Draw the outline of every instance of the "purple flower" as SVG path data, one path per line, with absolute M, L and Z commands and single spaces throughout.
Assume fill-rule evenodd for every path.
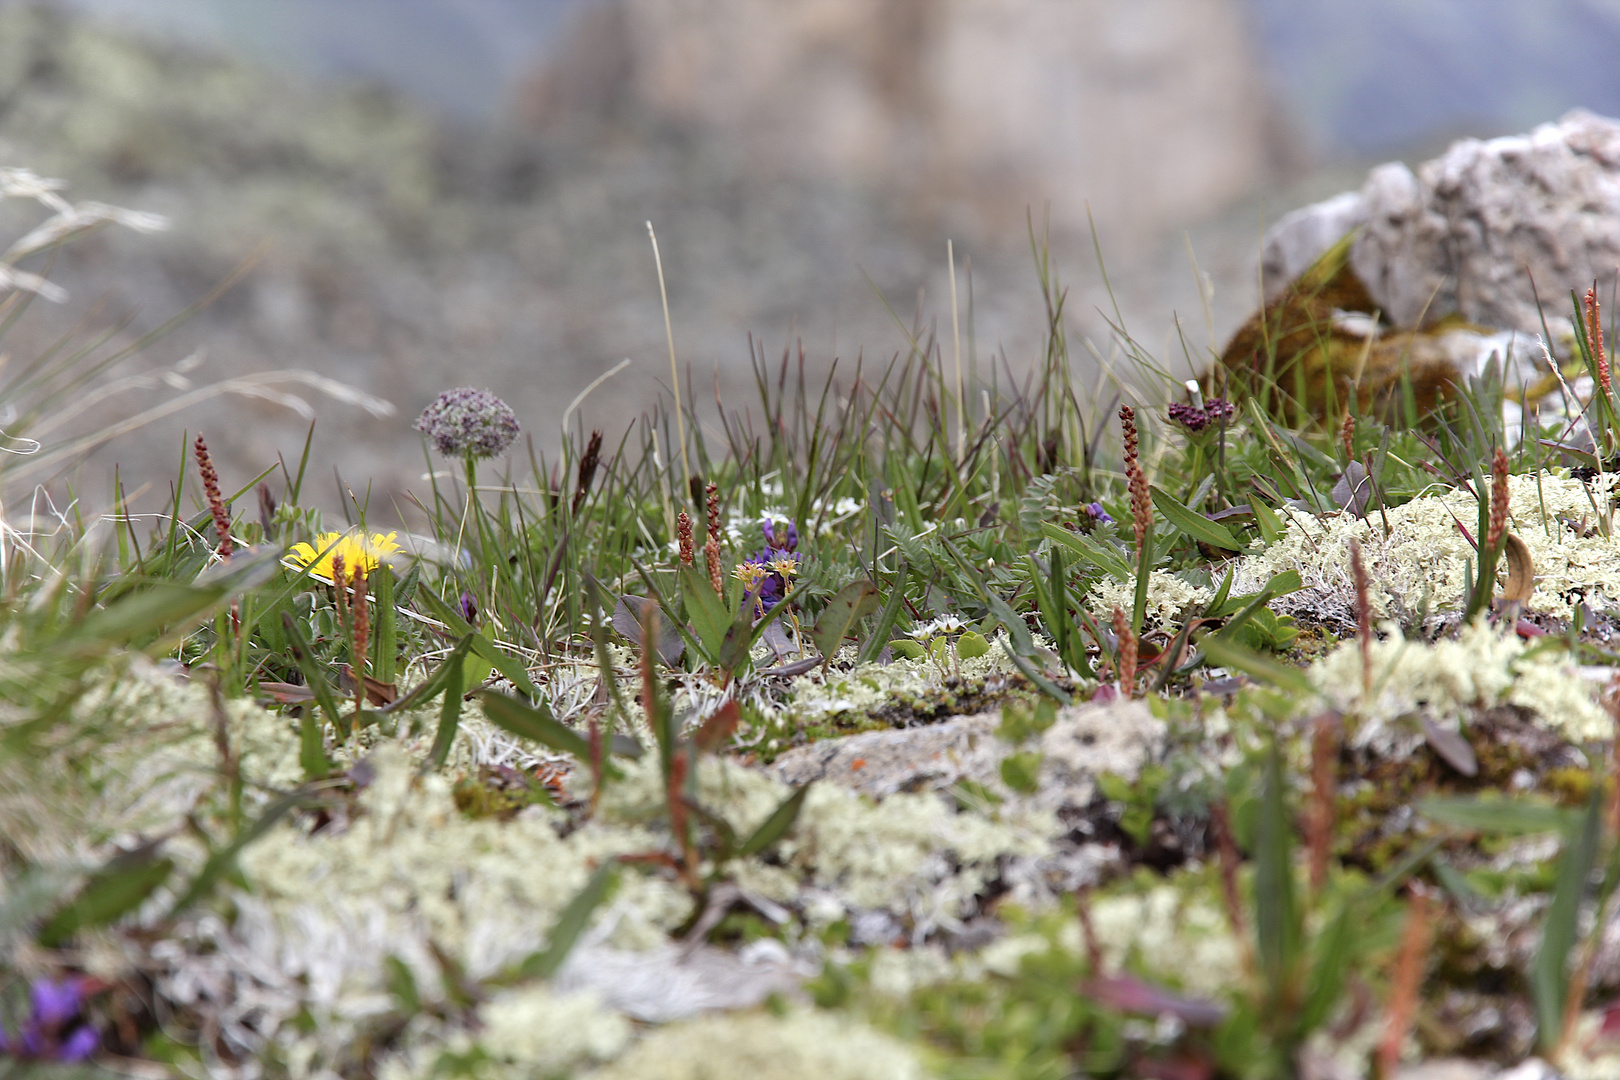
M 796 576 L 800 559 L 796 553 L 798 534 L 795 524 L 789 519 L 778 523 L 766 517 L 760 522 L 765 543 L 764 549 L 745 559 L 743 564 L 760 568 L 758 572 L 747 575 L 746 579 L 755 582 L 746 590 L 749 598 L 757 601 L 762 611 L 768 611 L 783 598 L 788 578 Z
M 1092 502 L 1081 506 L 1082 511 L 1092 524 L 1113 524 L 1115 520 L 1106 511 L 1099 502 Z
M 458 457 L 465 454 L 475 458 L 491 458 L 503 452 L 513 441 L 521 430 L 513 410 L 490 391 L 467 386 L 443 392 L 424 410 L 413 427 L 432 439 L 438 452 L 447 457 Z
M 460 595 L 456 607 L 457 611 L 466 622 L 476 628 L 479 622 L 479 610 L 475 598 L 468 592 L 463 591 Z
M 763 518 L 761 523 L 766 549 L 788 552 L 797 551 L 798 535 L 795 524 L 790 520 L 785 520 L 779 524 L 768 518 Z
M 1229 401 L 1218 397 L 1209 399 L 1202 407 L 1178 403 L 1173 403 L 1169 406 L 1168 417 L 1171 421 L 1182 424 L 1189 432 L 1197 433 L 1209 426 L 1231 418 L 1235 413 L 1235 406 Z
M 94 1053 L 99 1044 L 99 1036 L 89 1025 L 80 1021 L 86 980 L 81 977 L 71 977 L 58 981 L 44 979 L 36 980 L 31 987 L 31 1014 L 17 1037 L 11 1037 L 0 1026 L 0 1053 L 26 1059 L 68 1062 L 82 1061 Z

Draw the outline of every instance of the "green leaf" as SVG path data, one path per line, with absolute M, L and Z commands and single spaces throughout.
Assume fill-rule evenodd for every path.
M 1502 798 L 1452 797 L 1433 796 L 1417 801 L 1417 811 L 1437 823 L 1501 835 L 1523 835 L 1550 832 L 1573 833 L 1581 821 L 1580 812 L 1567 808 L 1541 803 Z
M 367 583 L 375 590 L 377 630 L 373 668 L 376 679 L 387 684 L 394 684 L 396 677 L 395 670 L 398 650 L 397 639 L 397 613 L 394 600 L 395 592 L 394 573 L 387 563 L 379 563 Z
M 1305 998 L 1295 1025 L 1297 1031 L 1311 1032 L 1326 1021 L 1342 994 L 1356 950 L 1357 924 L 1351 917 L 1353 909 L 1348 904 L 1341 907 L 1315 941 L 1314 956 L 1310 972 L 1305 984 Z
M 686 614 L 709 662 L 713 663 L 718 655 L 720 647 L 734 620 L 724 601 L 715 591 L 707 576 L 692 566 L 681 565 L 680 570 L 680 582 Z
M 1247 501 L 1253 512 L 1255 521 L 1260 532 L 1263 542 L 1267 545 L 1274 543 L 1284 534 L 1285 528 L 1280 518 L 1272 508 L 1257 497 L 1252 497 Z
M 168 857 L 156 858 L 154 846 L 119 855 L 89 879 L 72 902 L 60 910 L 38 932 L 38 943 L 47 948 L 57 948 L 80 930 L 108 925 L 138 906 L 171 875 L 175 864 Z
M 583 764 L 592 761 L 589 742 L 576 731 L 557 721 L 543 701 L 538 707 L 532 707 L 506 694 L 486 689 L 479 695 L 486 717 L 493 723 L 512 734 L 525 738 L 559 752 L 570 754 Z
M 800 812 L 811 785 L 806 783 L 791 794 L 772 813 L 738 848 L 738 856 L 747 857 L 760 853 L 780 839 L 792 828 Z
M 862 579 L 848 583 L 830 600 L 817 620 L 812 633 L 812 637 L 825 661 L 829 661 L 861 618 L 877 610 L 880 605 L 878 589 L 871 581 Z
M 1265 978 L 1274 999 L 1281 996 L 1297 963 L 1301 935 L 1300 916 L 1296 906 L 1291 851 L 1292 821 L 1284 794 L 1284 775 L 1280 750 L 1274 740 L 1267 752 L 1259 813 L 1256 823 L 1254 896 L 1257 942 Z
M 1045 677 L 1030 660 L 1016 652 L 1009 639 L 1005 638 L 1001 640 L 1004 653 L 1019 671 L 1046 695 L 1065 705 L 1071 704 L 1073 699 L 1072 695 Z
M 516 670 L 522 677 L 520 681 L 516 681 L 521 692 L 533 695 L 535 692 L 521 664 L 515 663 L 494 644 L 495 627 L 487 621 L 479 628 L 478 632 L 469 644 L 469 650 L 463 662 L 462 684 L 465 692 L 483 686 L 499 668 L 495 660 L 500 660 Z
M 408 1016 L 416 1014 L 421 1008 L 421 1002 L 415 978 L 409 966 L 397 956 L 391 954 L 385 958 L 386 984 L 390 993 L 395 999 L 402 1013 Z
M 585 929 L 591 915 L 606 898 L 616 878 L 619 865 L 616 859 L 609 859 L 596 868 L 581 891 L 566 906 L 548 935 L 547 947 L 542 951 L 532 954 L 522 962 L 519 971 L 523 977 L 549 979 L 559 971 Z
M 665 663 L 671 665 L 679 662 L 686 648 L 679 627 L 672 620 L 664 617 L 658 600 L 628 594 L 620 597 L 612 615 L 612 626 L 623 636 L 639 647 L 645 647 L 643 627 L 649 610 L 658 612 L 659 616 L 657 639 L 655 645 L 657 655 Z
M 1055 543 L 1064 545 L 1089 563 L 1116 580 L 1125 581 L 1134 580 L 1135 573 L 1125 555 L 1105 542 L 1084 533 L 1074 532 L 1050 522 L 1042 522 L 1041 533 Z
M 1265 605 L 1278 596 L 1296 591 L 1303 586 L 1298 571 L 1289 570 L 1273 575 L 1261 592 L 1247 599 L 1247 604 L 1231 618 L 1218 634 L 1222 640 L 1235 642 L 1245 624 L 1265 610 Z M 1276 628 L 1274 615 L 1271 630 Z M 1273 640 L 1268 634 L 1267 641 Z
M 1227 601 L 1234 578 L 1234 570 L 1229 567 L 1226 572 L 1219 587 L 1211 600 L 1206 606 L 1203 614 L 1207 617 L 1219 617 L 1223 612 L 1223 608 Z
M 1304 671 L 1272 659 L 1218 635 L 1209 635 L 1199 642 L 1198 649 L 1208 663 L 1242 672 L 1300 697 L 1316 697 L 1316 691 Z
M 974 631 L 966 631 L 959 636 L 956 642 L 956 649 L 958 657 L 963 660 L 973 659 L 987 655 L 990 651 L 990 644 L 984 636 Z
M 1233 551 L 1242 551 L 1245 545 L 1233 537 L 1224 526 L 1189 508 L 1161 489 L 1154 486 L 1150 488 L 1153 503 L 1178 530 L 1210 546 Z
M 1602 825 L 1603 787 L 1595 784 L 1578 832 L 1572 829 L 1566 836 L 1565 850 L 1559 865 L 1552 900 L 1545 914 L 1543 936 L 1531 973 L 1531 990 L 1537 1013 L 1539 1042 L 1544 1049 L 1552 1049 L 1559 1041 L 1563 1032 L 1569 985 L 1569 961 L 1579 933 L 1579 917 L 1597 858 Z
M 320 724 L 306 709 L 299 718 L 300 736 L 300 763 L 306 783 L 325 779 L 331 770 L 331 764 L 325 753 L 324 742 Z
M 893 649 L 893 644 L 888 640 L 904 603 L 909 573 L 907 566 L 903 561 L 891 586 L 889 597 L 870 636 L 861 648 L 857 657 L 857 665 L 875 661 L 887 643 Z
M 465 681 L 466 654 L 471 644 L 479 635 L 469 633 L 444 660 L 443 697 L 439 722 L 426 764 L 430 769 L 442 768 L 452 747 L 459 724 Z
M 1011 754 L 1000 763 L 999 770 L 1001 778 L 1012 790 L 1027 794 L 1031 794 L 1038 790 L 1040 769 L 1045 756 L 1039 751 L 1022 751 Z

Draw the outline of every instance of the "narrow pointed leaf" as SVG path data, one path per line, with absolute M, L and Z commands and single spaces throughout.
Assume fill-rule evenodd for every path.
M 1210 635 L 1199 641 L 1198 649 L 1207 662 L 1244 673 L 1302 697 L 1314 697 L 1316 693 L 1304 671 L 1272 659 L 1218 635 Z
M 657 602 L 648 598 L 631 595 L 621 596 L 612 614 L 612 626 L 623 636 L 639 647 L 644 647 L 642 626 L 649 608 L 654 611 L 658 610 Z M 670 620 L 660 618 L 656 647 L 657 654 L 664 663 L 672 665 L 680 661 L 685 649 L 679 630 Z
M 1563 1033 L 1569 986 L 1569 961 L 1578 939 L 1580 914 L 1597 859 L 1601 831 L 1604 794 L 1601 785 L 1595 785 L 1579 829 L 1568 834 L 1563 855 L 1559 864 L 1552 900 L 1544 916 L 1543 938 L 1530 974 L 1531 992 L 1536 1008 L 1538 1024 L 1538 1040 L 1544 1049 L 1554 1047 Z
M 321 710 L 335 727 L 340 723 L 341 713 L 325 672 L 315 660 L 307 640 L 298 624 L 290 612 L 282 612 L 283 628 L 288 638 L 296 662 Z
M 1297 961 L 1300 936 L 1299 913 L 1296 906 L 1290 841 L 1293 827 L 1284 792 L 1285 783 L 1280 750 L 1274 742 L 1267 753 L 1262 795 L 1255 833 L 1255 878 L 1254 883 L 1257 944 L 1268 987 L 1274 995 L 1280 993 L 1289 979 Z
M 857 664 L 873 662 L 878 658 L 890 637 L 894 625 L 904 602 L 909 571 L 903 562 L 891 586 L 889 598 L 878 618 L 872 634 L 862 646 L 857 657 Z
M 155 851 L 149 849 L 143 858 L 132 860 L 124 865 L 110 866 L 93 875 L 70 904 L 63 908 L 42 927 L 38 934 L 38 943 L 48 948 L 54 948 L 69 940 L 78 930 L 108 925 L 138 906 L 171 875 L 175 864 L 168 857 L 154 858 Z M 114 863 L 120 863 L 125 857 L 120 856 Z
M 467 635 L 445 662 L 443 697 L 439 722 L 426 764 L 433 769 L 441 768 L 447 759 L 458 729 L 463 697 L 467 645 L 479 635 Z
M 1176 528 L 1197 540 L 1214 547 L 1235 551 L 1242 551 L 1246 545 L 1239 541 L 1222 525 L 1189 508 L 1161 489 L 1155 486 L 1150 489 L 1153 504 Z
M 508 695 L 499 692 L 486 690 L 479 694 L 486 717 L 504 730 L 562 753 L 568 753 L 581 762 L 588 763 L 591 759 L 589 743 L 581 734 L 557 721 L 543 702 L 537 707 L 532 707 Z
M 1417 801 L 1416 808 L 1422 815 L 1441 824 L 1505 836 L 1555 832 L 1574 833 L 1581 820 L 1581 811 L 1518 799 L 1432 796 Z
M 811 785 L 807 783 L 787 797 L 776 809 L 738 848 L 738 855 L 744 857 L 760 853 L 782 838 L 793 826 L 800 812 Z
M 549 979 L 558 972 L 577 943 L 595 909 L 605 900 L 616 878 L 619 867 L 617 860 L 609 859 L 596 868 L 582 889 L 563 910 L 548 935 L 548 943 L 544 950 L 531 955 L 521 964 L 520 973 L 523 977 Z
M 1275 542 L 1283 535 L 1285 528 L 1281 519 L 1271 507 L 1257 497 L 1251 497 L 1249 503 L 1262 539 L 1265 544 L 1269 545 Z

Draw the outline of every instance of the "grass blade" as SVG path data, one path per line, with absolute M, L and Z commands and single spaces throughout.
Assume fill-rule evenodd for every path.
M 738 848 L 737 855 L 745 857 L 760 853 L 786 834 L 796 821 L 811 785 L 807 783 L 787 797 L 760 826 Z
M 1569 961 L 1579 934 L 1579 919 L 1597 857 L 1602 825 L 1604 793 L 1601 785 L 1595 785 L 1578 830 L 1567 832 L 1564 854 L 1559 864 L 1552 900 L 1545 914 L 1543 936 L 1530 974 L 1531 994 L 1536 1007 L 1539 1043 L 1544 1049 L 1555 1046 L 1563 1032 L 1569 984 Z

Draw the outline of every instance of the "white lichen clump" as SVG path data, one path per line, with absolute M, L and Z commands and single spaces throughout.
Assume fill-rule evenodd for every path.
M 1190 583 L 1171 573 L 1153 569 L 1149 577 L 1145 618 L 1162 629 L 1173 631 L 1178 629 L 1189 613 L 1200 609 L 1213 598 L 1213 592 L 1208 588 Z M 1135 582 L 1105 577 L 1090 589 L 1085 600 L 1086 609 L 1096 618 L 1106 623 L 1115 607 L 1129 614 L 1134 608 Z
M 1526 642 L 1480 621 L 1462 627 L 1457 637 L 1429 643 L 1405 640 L 1396 624 L 1386 624 L 1386 636 L 1370 644 L 1371 694 L 1365 692 L 1362 654 L 1357 640 L 1345 641 L 1308 670 L 1311 681 L 1329 707 L 1358 717 L 1357 744 L 1393 753 L 1422 739 L 1415 718 L 1421 714 L 1446 727 L 1465 726 L 1470 715 L 1503 703 L 1532 710 L 1542 724 L 1574 743 L 1610 738 L 1614 722 L 1598 707 L 1591 688 L 1565 656 L 1531 648 Z M 1408 725 L 1396 724 L 1403 717 L 1414 718 Z
M 1241 946 L 1233 936 L 1227 918 L 1220 908 L 1188 891 L 1167 884 L 1156 886 L 1145 893 L 1109 896 L 1093 902 L 1090 912 L 1091 925 L 1105 956 L 1107 970 L 1119 970 L 1128 966 L 1174 980 L 1187 993 L 1219 1000 L 1245 978 Z
M 927 1074 L 914 1053 L 903 1044 L 853 1020 L 820 1012 L 796 1011 L 780 1018 L 764 1014 L 717 1015 L 666 1027 L 652 1033 L 614 1063 L 587 1076 L 588 1080 L 641 1080 L 655 1076 L 661 1080 L 922 1080 Z
M 1423 610 L 1436 617 L 1461 612 L 1475 550 L 1458 528 L 1459 522 L 1472 532 L 1477 528 L 1478 504 L 1471 492 L 1453 490 L 1421 497 L 1386 511 L 1371 511 L 1364 520 L 1348 514 L 1320 517 L 1289 510 L 1285 534 L 1262 551 L 1240 561 L 1233 583 L 1233 595 L 1257 592 L 1273 574 L 1292 569 L 1300 573 L 1305 588 L 1272 603 L 1277 612 L 1304 613 L 1331 621 L 1353 624 L 1355 600 L 1348 541 L 1358 540 L 1371 581 L 1371 603 L 1378 618 L 1394 617 L 1411 626 Z M 1620 535 L 1609 529 L 1608 494 L 1567 476 L 1544 472 L 1509 477 L 1510 529 L 1525 542 L 1533 561 L 1536 587 L 1526 606 L 1533 611 L 1565 611 L 1576 598 L 1601 611 L 1620 603 Z M 1508 569 L 1504 560 L 1498 578 L 1505 582 Z

